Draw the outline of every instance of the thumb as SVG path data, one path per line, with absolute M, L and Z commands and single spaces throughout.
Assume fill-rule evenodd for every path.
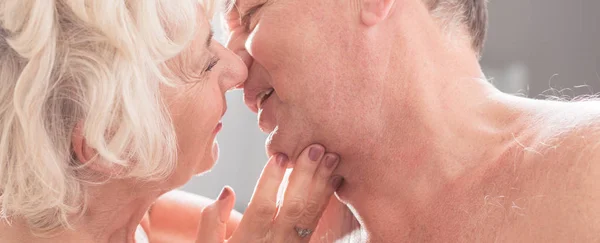
M 227 223 L 234 205 L 235 199 L 235 195 L 231 187 L 225 186 L 221 192 L 219 197 L 216 201 L 204 208 L 201 214 L 201 220 L 198 232 L 196 243 L 221 243 L 225 241 L 227 227 Z

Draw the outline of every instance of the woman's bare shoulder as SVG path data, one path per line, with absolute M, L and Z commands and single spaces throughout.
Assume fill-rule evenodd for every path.
M 194 242 L 196 238 L 197 233 L 201 220 L 201 213 L 203 209 L 215 201 L 206 197 L 191 193 L 178 190 L 174 190 L 162 195 L 154 204 L 149 211 L 147 216 L 148 220 L 148 225 L 145 229 L 150 238 L 152 243 L 157 242 Z M 237 212 L 233 212 L 228 223 L 227 235 L 230 235 L 240 222 L 241 218 L 241 214 Z

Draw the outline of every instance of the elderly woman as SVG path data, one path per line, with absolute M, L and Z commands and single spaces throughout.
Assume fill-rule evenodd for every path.
M 143 0 L 0 0 L 0 218 L 0 242 L 224 242 L 307 242 L 330 196 L 342 179 L 332 174 L 339 159 L 319 145 L 309 146 L 296 161 L 288 161 L 287 155 L 279 154 L 268 160 L 246 213 L 239 223 L 236 215 L 230 215 L 234 202 L 233 192 L 226 187 L 217 201 L 201 211 L 203 201 L 182 193 L 166 193 L 186 183 L 192 176 L 209 170 L 217 159 L 218 148 L 214 140 L 221 127 L 220 120 L 226 109 L 224 93 L 246 80 L 246 67 L 235 55 L 212 40 L 208 18 L 214 3 L 201 4 L 194 0 Z M 294 168 L 283 201 L 276 206 L 276 196 L 286 168 L 293 164 Z

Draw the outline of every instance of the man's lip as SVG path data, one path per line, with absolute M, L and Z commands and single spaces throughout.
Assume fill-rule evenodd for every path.
M 258 125 L 261 131 L 265 133 L 270 133 L 276 128 L 277 124 L 277 122 L 274 113 L 275 111 L 273 106 L 275 105 L 273 99 L 269 98 L 270 99 L 266 99 L 261 108 L 258 112 Z
M 275 91 L 273 88 L 269 88 L 269 89 L 263 91 L 258 94 L 256 98 L 256 102 L 257 110 L 261 110 L 263 105 Z

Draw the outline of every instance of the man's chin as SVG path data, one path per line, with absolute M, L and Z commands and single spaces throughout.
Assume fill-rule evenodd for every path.
M 286 155 L 291 158 L 293 158 L 291 153 L 293 150 L 292 144 L 285 143 L 288 141 L 277 127 L 273 132 L 270 133 L 265 142 L 265 150 L 269 158 L 277 154 L 281 153 Z
M 287 155 L 290 159 L 295 160 L 303 150 L 304 148 L 309 146 L 311 144 L 307 144 L 301 139 L 289 139 L 295 136 L 285 136 L 287 134 L 276 131 L 270 133 L 265 143 L 265 150 L 269 158 L 279 153 Z

